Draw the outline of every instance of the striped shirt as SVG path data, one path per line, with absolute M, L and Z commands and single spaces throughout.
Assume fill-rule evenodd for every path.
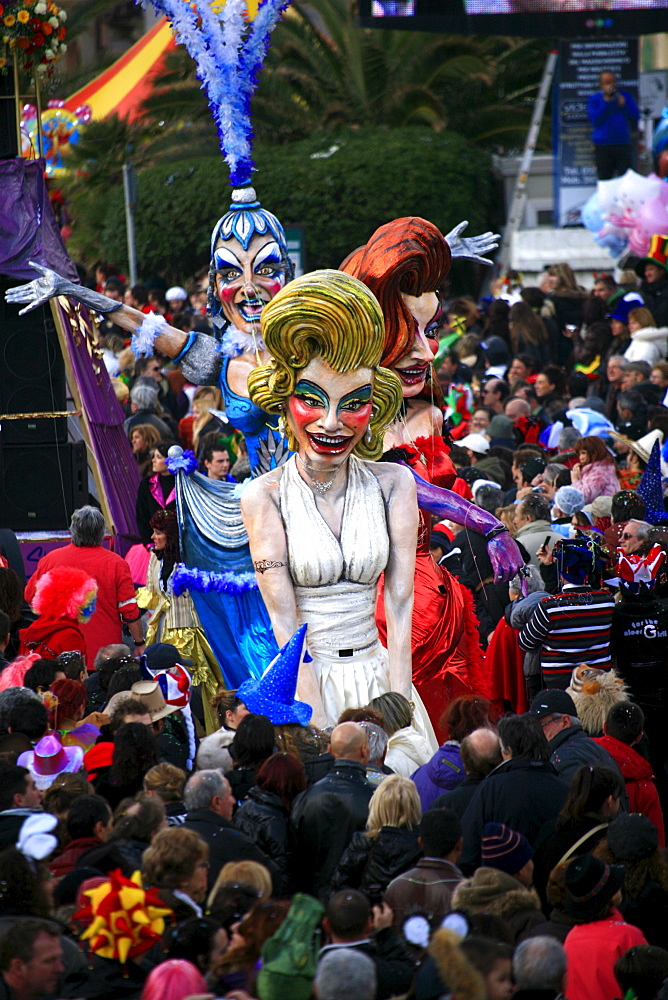
M 610 638 L 614 599 L 608 590 L 593 590 L 588 587 L 571 587 L 559 594 L 545 598 L 536 605 L 532 616 L 519 633 L 519 646 L 526 651 L 540 650 L 541 666 L 544 683 L 548 686 L 566 687 L 574 668 L 581 663 L 601 669 L 611 669 Z

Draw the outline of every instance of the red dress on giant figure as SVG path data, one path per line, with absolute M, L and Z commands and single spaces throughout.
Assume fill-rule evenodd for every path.
M 423 701 L 440 742 L 445 738 L 438 722 L 447 704 L 456 697 L 475 693 L 486 696 L 488 684 L 484 671 L 483 655 L 479 642 L 478 625 L 471 594 L 446 568 L 437 564 L 429 550 L 431 516 L 421 510 L 416 559 L 412 638 L 413 682 Z M 419 475 L 436 485 L 449 489 L 453 487 L 457 474 L 442 438 L 417 438 L 414 448 L 403 446 L 411 465 Z M 387 645 L 387 629 L 383 598 L 383 580 L 381 576 L 376 609 L 376 619 L 381 643 Z

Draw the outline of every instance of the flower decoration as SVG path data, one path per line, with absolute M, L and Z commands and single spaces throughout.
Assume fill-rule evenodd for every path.
M 81 934 L 81 941 L 87 941 L 91 951 L 103 958 L 114 959 L 123 963 L 146 952 L 158 942 L 165 929 L 165 918 L 172 918 L 174 913 L 161 902 L 156 889 L 144 890 L 140 872 L 136 870 L 130 880 L 118 869 L 109 873 L 109 879 L 98 886 L 84 891 L 83 895 L 90 901 L 74 915 L 73 919 L 87 922 L 86 930 Z
M 67 46 L 65 40 L 67 32 L 65 25 L 67 13 L 51 0 L 11 0 L 7 3 L 0 3 L 0 69 L 5 69 L 17 54 L 21 69 L 43 77 L 49 74 L 56 60 L 66 52 Z

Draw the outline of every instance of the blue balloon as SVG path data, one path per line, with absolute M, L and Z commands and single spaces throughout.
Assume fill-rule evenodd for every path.
M 614 259 L 618 258 L 627 248 L 627 240 L 621 238 L 612 232 L 600 237 L 595 237 L 595 241 L 603 248 L 607 250 Z
M 598 192 L 594 192 L 585 203 L 581 210 L 581 220 L 585 228 L 593 234 L 598 233 L 605 221 L 602 216 L 599 203 Z
M 661 120 L 654 133 L 652 148 L 654 154 L 657 155 L 668 149 L 668 106 L 663 110 Z

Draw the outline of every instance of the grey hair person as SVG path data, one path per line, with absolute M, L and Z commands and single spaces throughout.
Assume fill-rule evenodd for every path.
M 581 436 L 580 432 L 574 427 L 565 427 L 560 432 L 558 436 L 558 446 L 559 452 L 566 452 L 570 450 L 575 443 Z
M 526 592 L 528 594 L 544 590 L 545 586 L 539 571 L 533 564 L 530 563 L 525 566 L 523 575 L 517 574 L 508 582 L 509 593 L 513 595 L 520 595 L 522 592 L 522 582 L 524 579 Z
M 123 656 L 131 657 L 130 649 L 127 645 L 120 643 L 115 643 L 100 648 L 97 653 L 94 660 L 94 670 L 99 669 L 101 665 L 110 659 Z
M 314 984 L 316 997 L 321 1000 L 374 1000 L 377 987 L 376 967 L 372 959 L 366 954 L 351 948 L 338 948 L 326 953 L 319 962 Z
M 130 394 L 131 403 L 135 404 L 140 411 L 149 411 L 156 412 L 158 401 L 158 389 L 151 386 L 138 384 L 134 386 Z
M 382 765 L 388 745 L 388 737 L 384 730 L 379 726 L 371 722 L 363 721 L 358 724 L 363 728 L 367 735 L 369 748 L 369 764 Z
M 554 484 L 558 476 L 563 472 L 569 471 L 566 466 L 560 463 L 548 463 L 543 472 L 542 476 L 544 481 L 550 485 Z
M 535 936 L 522 941 L 515 951 L 513 958 L 513 974 L 518 990 L 552 990 L 560 992 L 563 988 L 567 965 L 566 953 L 563 946 L 556 938 L 548 936 Z
M 209 769 L 196 772 L 187 782 L 184 791 L 184 803 L 188 812 L 198 809 L 208 808 L 214 796 L 221 796 L 225 793 L 227 781 L 218 770 Z
M 648 522 L 636 519 L 630 519 L 628 524 L 632 524 L 637 525 L 637 538 L 640 540 L 647 540 L 650 531 L 652 527 Z
M 73 544 L 78 547 L 99 547 L 104 539 L 105 525 L 104 516 L 100 510 L 90 505 L 86 505 L 73 512 L 70 524 L 70 530 Z

